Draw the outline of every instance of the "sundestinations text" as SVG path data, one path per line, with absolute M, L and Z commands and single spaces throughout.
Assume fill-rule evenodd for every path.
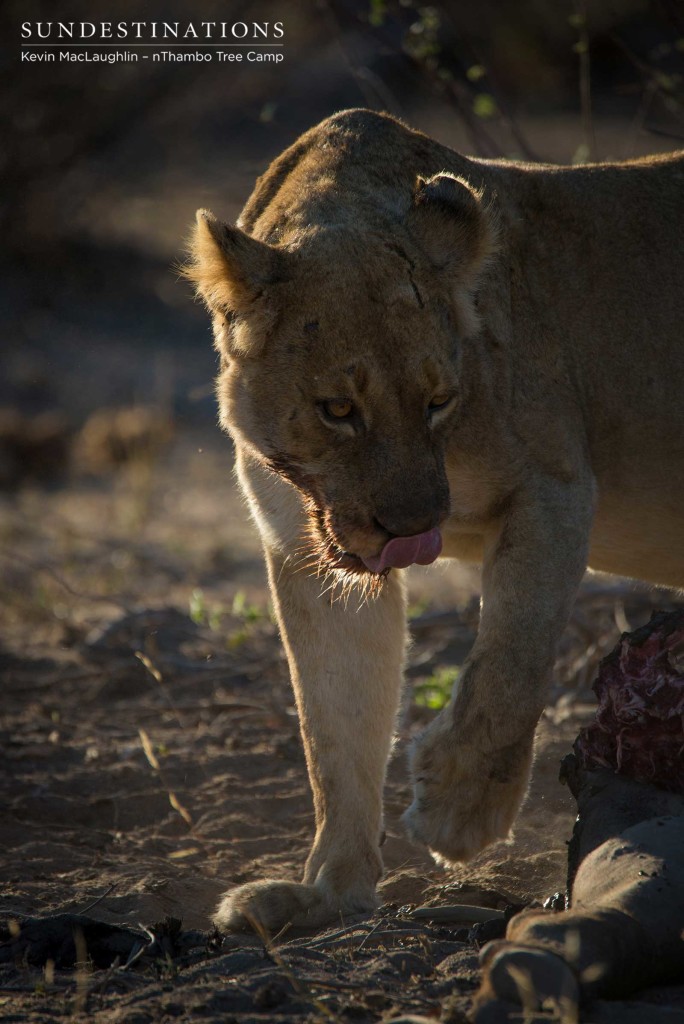
M 25 40 L 40 40 L 105 42 L 109 40 L 138 40 L 142 41 L 185 40 L 250 40 L 255 42 L 271 39 L 283 39 L 285 32 L 283 22 L 219 22 L 213 21 L 189 22 L 126 21 L 78 22 L 25 21 L 21 26 L 21 37 Z

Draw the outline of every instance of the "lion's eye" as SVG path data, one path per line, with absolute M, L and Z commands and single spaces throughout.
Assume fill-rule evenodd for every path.
M 452 396 L 447 393 L 439 393 L 433 397 L 429 404 L 428 408 L 430 412 L 445 408 L 450 402 Z
M 337 419 L 342 420 L 350 418 L 355 408 L 350 401 L 342 399 L 333 399 L 322 403 L 322 407 L 326 415 L 333 419 Z

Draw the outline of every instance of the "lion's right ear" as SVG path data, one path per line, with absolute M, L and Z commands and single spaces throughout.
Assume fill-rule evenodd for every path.
M 268 287 L 284 277 L 281 253 L 274 248 L 249 236 L 239 229 L 222 223 L 208 210 L 198 210 L 189 248 L 189 260 L 182 269 L 183 275 L 190 280 L 214 317 L 216 346 L 232 355 L 258 355 L 276 318 L 275 304 Z
M 183 270 L 183 275 L 193 282 L 198 293 L 210 309 L 240 314 L 247 312 L 254 301 L 262 294 L 264 287 L 278 278 L 279 252 L 270 246 L 254 239 L 237 228 L 231 227 L 218 220 L 209 210 L 198 210 L 189 248 L 190 258 Z

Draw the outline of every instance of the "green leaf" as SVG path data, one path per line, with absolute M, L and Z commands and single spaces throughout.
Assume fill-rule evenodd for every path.
M 240 589 L 235 595 L 232 605 L 232 615 L 242 618 L 245 622 L 255 622 L 265 617 L 265 614 L 259 606 L 249 603 L 245 592 Z
M 476 116 L 485 119 L 493 117 L 498 113 L 495 99 L 491 94 L 485 93 L 480 93 L 475 96 L 473 103 L 473 110 Z
M 470 82 L 477 82 L 487 75 L 486 67 L 476 64 L 468 68 L 466 72 L 466 76 Z
M 676 76 L 670 75 L 659 71 L 655 73 L 655 79 L 658 85 L 664 90 L 670 92 L 674 90 L 676 80 Z
M 368 16 L 368 20 L 371 26 L 376 27 L 381 27 L 384 23 L 387 11 L 386 0 L 370 0 L 370 8 Z
M 206 605 L 202 589 L 194 589 L 191 594 L 189 602 L 189 614 L 192 621 L 198 625 L 202 625 L 206 621 L 207 613 Z
M 414 697 L 416 705 L 440 711 L 449 701 L 453 687 L 460 673 L 460 667 L 440 667 L 432 676 L 414 686 Z

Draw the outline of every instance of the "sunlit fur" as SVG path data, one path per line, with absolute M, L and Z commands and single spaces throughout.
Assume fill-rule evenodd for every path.
M 202 211 L 195 230 L 188 274 L 211 312 L 221 364 L 218 392 L 221 423 L 235 441 L 236 472 L 263 541 L 269 584 L 291 674 L 313 796 L 316 835 L 300 882 L 266 879 L 241 885 L 225 896 L 215 919 L 222 928 L 242 928 L 254 920 L 273 933 L 289 923 L 311 927 L 373 909 L 381 871 L 382 793 L 401 689 L 407 637 L 405 584 L 400 569 L 378 578 L 360 568 L 382 551 L 389 535 L 404 537 L 440 527 L 446 556 L 481 561 L 483 600 L 478 635 L 448 705 L 413 744 L 410 762 L 416 797 L 403 818 L 411 837 L 427 845 L 443 865 L 469 860 L 488 844 L 508 837 L 528 783 L 535 727 L 544 705 L 555 653 L 585 567 L 684 587 L 684 424 L 680 374 L 684 266 L 682 245 L 684 153 L 624 163 L 565 168 L 466 158 L 388 116 L 358 110 L 339 113 L 304 134 L 261 176 L 235 228 Z M 356 418 L 339 425 L 319 414 L 331 400 L 351 404 Z M 432 417 L 429 404 L 447 393 L 449 405 Z
M 264 462 L 274 473 L 284 477 L 299 490 L 306 516 L 306 524 L 301 545 L 294 553 L 292 563 L 294 571 L 311 573 L 322 582 L 321 596 L 328 595 L 331 601 L 340 600 L 346 605 L 352 595 L 359 604 L 375 597 L 380 593 L 389 570 L 379 574 L 368 569 L 360 558 L 342 549 L 336 541 L 329 523 L 329 513 L 319 505 L 314 495 L 308 492 L 306 477 L 293 461 L 282 457 L 278 459 L 269 459 Z

